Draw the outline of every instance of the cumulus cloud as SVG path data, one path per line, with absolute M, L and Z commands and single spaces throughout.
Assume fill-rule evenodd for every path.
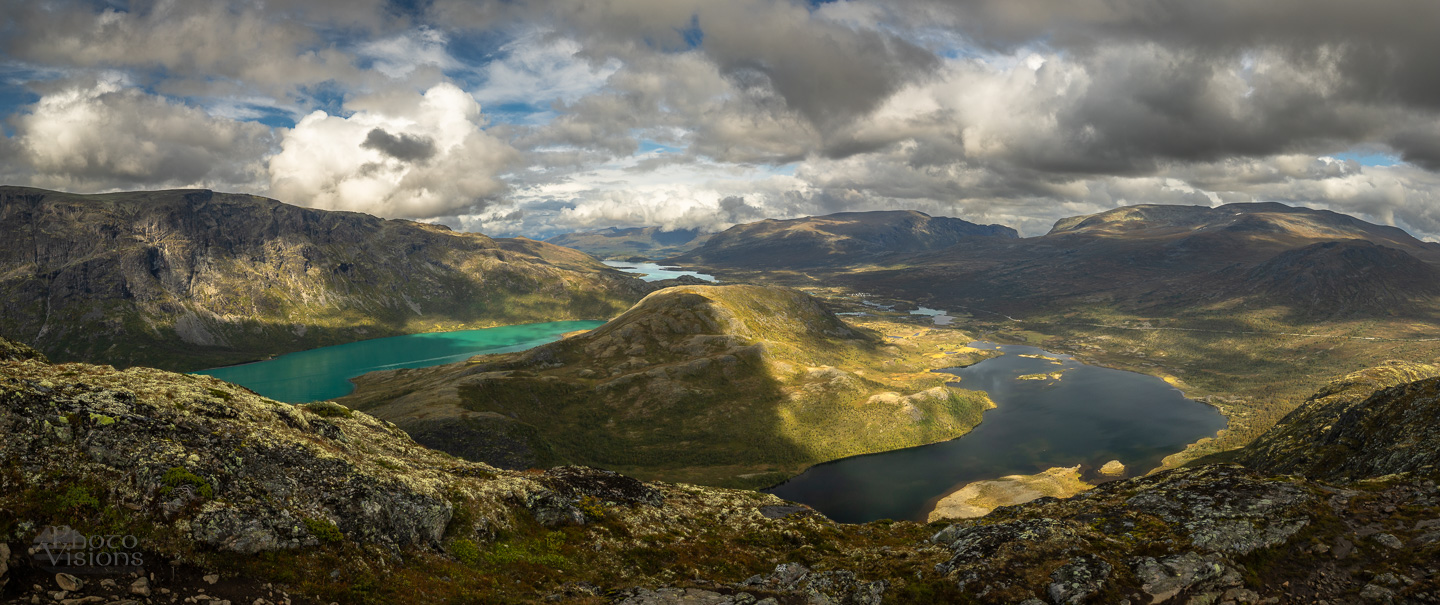
M 454 84 L 438 84 L 421 94 L 395 93 L 360 98 L 346 103 L 350 116 L 335 116 L 319 110 L 306 116 L 282 136 L 281 151 L 269 160 L 270 193 L 288 202 L 325 209 L 358 211 L 389 217 L 429 218 L 482 207 L 506 189 L 500 177 L 517 156 L 513 148 L 484 131 L 480 104 Z
M 11 175 L 38 186 L 80 191 L 132 188 L 205 186 L 253 190 L 263 187 L 263 159 L 274 147 L 270 129 L 260 124 L 214 117 L 201 110 L 173 102 L 125 85 L 119 78 L 96 81 L 78 81 L 57 88 L 9 120 L 16 133 L 10 145 L 11 170 L 19 168 L 27 174 Z
M 921 76 L 937 63 L 933 53 L 889 32 L 817 17 L 806 4 L 779 0 L 743 0 L 717 3 L 700 0 L 571 0 L 550 5 L 548 12 L 566 33 L 586 43 L 590 53 L 632 59 L 657 49 L 674 51 L 693 47 L 727 77 L 772 89 L 789 108 L 817 125 L 832 124 L 867 112 L 911 79 Z

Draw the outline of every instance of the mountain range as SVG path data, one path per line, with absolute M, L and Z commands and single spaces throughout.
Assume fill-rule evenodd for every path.
M 659 227 L 620 228 L 612 227 L 600 230 L 567 233 L 547 238 L 547 243 L 576 249 L 601 259 L 626 260 L 655 260 L 683 253 L 703 244 L 712 235 L 693 229 L 664 230 Z
M 187 190 L 80 195 L 17 187 L 0 187 L 0 290 L 0 332 L 28 343 L 55 359 L 192 370 L 259 359 L 287 352 L 388 335 L 571 319 L 609 319 L 638 300 L 652 288 L 573 250 L 526 239 L 504 240 L 423 223 L 301 208 L 254 196 Z
M 1294 324 L 1337 318 L 1426 314 L 1434 312 L 1440 245 L 1421 241 L 1397 228 L 1370 224 L 1338 213 L 1267 203 L 1203 207 L 1140 205 L 1060 221 L 1044 236 L 1015 240 L 971 239 L 941 250 L 893 259 L 882 268 L 832 267 L 838 279 L 870 292 L 881 287 L 901 298 L 968 305 L 1013 315 L 1098 305 L 1129 311 L 1168 314 L 1229 313 L 1238 308 L 1282 308 Z
M 823 216 L 781 220 L 771 219 L 738 225 L 713 235 L 696 249 L 670 258 L 666 262 L 709 267 L 742 268 L 754 270 L 846 267 L 892 259 L 898 255 L 943 249 L 971 238 L 1013 239 L 1019 236 L 1014 229 L 998 225 L 980 225 L 959 219 L 946 217 L 933 217 L 917 211 L 874 211 L 870 212 L 846 212 Z

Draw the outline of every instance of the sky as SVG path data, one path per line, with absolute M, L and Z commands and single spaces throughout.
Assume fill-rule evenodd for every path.
M 536 237 L 621 225 L 716 231 L 737 223 L 859 210 L 906 209 L 1016 227 L 1026 236 L 1045 234 L 1056 219 L 1141 203 L 1212 205 L 1267 200 L 1337 210 L 1440 241 L 1440 2 L 1432 0 L 646 0 L 382 0 L 126 1 L 0 0 L 0 183 L 82 192 L 199 187 L 263 195 L 302 206 L 435 222 L 498 236 Z

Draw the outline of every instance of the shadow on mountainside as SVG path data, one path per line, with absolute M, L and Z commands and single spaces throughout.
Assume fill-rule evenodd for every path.
M 375 373 L 355 379 L 359 389 L 339 402 L 397 423 L 425 444 L 462 456 L 512 468 L 554 460 L 616 470 L 642 478 L 749 487 L 771 485 L 815 463 L 847 456 L 913 446 L 958 437 L 979 423 L 981 412 L 992 404 L 983 394 L 946 387 L 943 376 L 926 372 L 944 361 L 920 354 L 905 354 L 875 333 L 847 325 L 806 294 L 791 290 L 748 286 L 684 286 L 657 292 L 617 319 L 588 333 L 521 353 L 481 356 L 459 365 Z

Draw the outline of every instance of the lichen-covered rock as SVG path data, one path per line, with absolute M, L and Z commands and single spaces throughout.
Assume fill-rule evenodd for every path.
M 1145 592 L 1156 602 L 1163 602 L 1200 583 L 1221 578 L 1224 584 L 1234 585 L 1239 583 L 1239 573 L 1227 564 L 1220 555 L 1203 555 L 1191 552 L 1159 558 L 1143 557 L 1134 559 L 1133 572 Z
M 549 469 L 537 480 L 559 494 L 573 498 L 590 497 L 606 503 L 631 505 L 642 504 L 654 507 L 662 506 L 664 499 L 661 491 L 640 481 L 612 471 L 576 466 L 563 466 Z
M 531 494 L 526 498 L 525 506 L 532 514 L 536 522 L 545 527 L 559 527 L 569 525 L 584 525 L 587 521 L 586 515 L 576 507 L 577 499 L 560 495 L 548 490 L 543 490 Z
M 1095 555 L 1082 555 L 1072 559 L 1050 574 L 1052 582 L 1049 586 L 1047 592 L 1054 604 L 1061 605 L 1075 605 L 1086 602 L 1103 588 L 1113 569 L 1111 565 L 1103 559 Z
M 397 429 L 364 415 L 322 419 L 306 409 L 267 400 L 209 377 L 178 375 L 142 367 L 124 371 L 79 364 L 48 365 L 32 360 L 8 365 L 0 379 L 0 428 L 8 437 L 0 446 L 0 460 L 14 461 L 30 476 L 103 478 L 103 488 L 157 523 L 188 522 L 195 540 L 223 549 L 246 553 L 315 543 L 311 527 L 321 520 L 354 539 L 394 547 L 410 545 L 437 546 L 452 510 L 440 493 L 441 475 L 435 470 L 402 473 L 385 467 L 373 453 L 405 455 L 420 449 Z M 364 445 L 364 449 L 342 445 L 336 432 Z
M 952 576 L 967 591 L 1022 600 L 1038 593 L 1057 603 L 1086 603 L 1115 584 L 1143 588 L 1149 595 L 1172 595 L 1206 580 L 1224 577 L 1227 584 L 1234 579 L 1232 557 L 1285 543 L 1312 521 L 1312 508 L 1319 499 L 1312 489 L 1296 483 L 1266 480 L 1235 466 L 1211 466 L 1174 471 L 1131 480 L 1108 483 L 1070 499 L 1045 498 L 1017 506 L 1001 508 L 986 517 L 949 526 L 930 538 L 953 555 L 935 571 Z M 1116 567 L 1127 567 L 1124 577 L 1114 577 Z M 1173 553 L 1155 557 L 1156 549 Z
M 628 591 L 615 601 L 615 605 L 751 605 L 757 602 L 755 597 L 746 593 L 729 595 L 693 588 L 662 587 L 658 589 L 639 588 Z
M 1221 467 L 1206 467 L 1198 469 L 1128 482 L 1122 485 L 1143 486 L 1142 490 L 1125 501 L 1124 508 L 1160 519 L 1172 528 L 1183 529 L 1192 544 L 1205 550 L 1242 554 L 1282 542 L 1300 530 L 1308 522 L 1302 506 L 1315 499 L 1308 491 L 1296 485 L 1258 480 L 1254 476 Z
M 804 602 L 820 605 L 880 605 L 889 582 L 883 581 L 863 581 L 849 570 L 813 571 L 805 565 L 791 562 L 779 565 L 768 575 L 756 575 L 736 585 L 736 589 L 760 590 L 768 593 L 799 596 Z

